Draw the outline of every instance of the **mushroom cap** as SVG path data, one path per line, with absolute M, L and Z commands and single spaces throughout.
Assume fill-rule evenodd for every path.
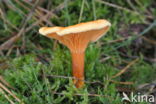
M 90 31 L 97 30 L 102 30 L 100 29 L 104 30 L 103 33 L 97 35 L 99 36 L 100 37 L 95 37 L 93 34 L 94 39 L 93 37 L 92 41 L 96 41 L 97 40 L 106 33 L 111 25 L 110 22 L 106 21 L 108 20 L 102 19 L 97 20 L 88 22 L 86 22 L 82 23 L 66 27 L 57 27 L 59 26 L 55 27 L 43 27 L 39 29 L 39 33 L 46 36 L 46 35 L 54 33 L 57 35 L 61 36 L 73 34 L 76 33 L 74 34 L 84 32 L 88 33 L 86 32 Z M 94 34 L 96 35 L 98 34 Z
M 101 29 L 107 26 L 111 26 L 111 25 L 108 21 L 103 19 L 102 21 L 102 19 L 100 20 L 92 21 L 78 24 L 71 26 L 66 27 L 61 29 L 61 30 L 56 32 L 57 34 L 61 36 L 69 34 L 74 33 L 86 32 L 92 30 L 96 30 Z
M 50 33 L 55 33 L 60 30 L 61 30 L 62 27 L 61 27 L 55 26 L 57 27 L 43 27 L 39 29 L 39 33 L 43 35 L 52 34 Z

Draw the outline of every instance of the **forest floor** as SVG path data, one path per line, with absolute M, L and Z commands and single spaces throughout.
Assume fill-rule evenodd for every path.
M 116 0 L 118 1 L 110 0 L 59 0 L 2 0 L 0 3 L 0 104 L 76 104 L 149 104 L 150 101 L 130 101 L 132 102 L 124 101 L 122 103 L 123 93 L 130 97 L 133 92 L 136 96 L 146 95 L 151 95 L 155 96 L 155 104 L 156 102 L 156 0 L 133 0 Z M 77 89 L 72 82 L 71 57 L 68 48 L 64 46 L 57 41 L 43 36 L 38 32 L 39 28 L 45 26 L 67 26 L 76 24 L 82 22 L 96 20 L 98 19 L 106 19 L 112 24 L 110 29 L 105 36 L 101 38 L 98 42 L 92 43 L 87 47 L 85 54 L 85 85 L 82 89 Z

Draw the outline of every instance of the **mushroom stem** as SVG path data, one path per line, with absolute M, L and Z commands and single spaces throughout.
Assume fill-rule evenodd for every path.
M 84 52 L 71 52 L 72 58 L 72 70 L 73 76 L 75 79 L 73 81 L 76 87 L 79 88 L 83 87 L 84 83 Z

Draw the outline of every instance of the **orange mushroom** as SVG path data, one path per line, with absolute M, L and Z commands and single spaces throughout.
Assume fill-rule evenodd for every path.
M 77 88 L 79 88 L 83 87 L 84 83 L 84 58 L 85 50 L 89 42 L 94 42 L 96 41 L 104 35 L 109 29 L 109 28 L 111 25 L 107 20 L 101 19 L 99 20 L 97 20 L 89 22 L 81 23 L 76 25 L 65 27 L 43 27 L 39 29 L 39 33 L 46 36 L 50 38 L 53 38 L 57 40 L 63 44 L 68 47 L 71 53 L 72 59 L 72 71 L 74 79 L 73 81 Z

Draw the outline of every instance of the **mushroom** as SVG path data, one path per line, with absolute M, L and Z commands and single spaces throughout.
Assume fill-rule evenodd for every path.
M 72 73 L 74 78 L 73 81 L 76 87 L 79 88 L 83 87 L 84 83 L 84 61 L 85 51 L 87 46 L 89 42 L 94 42 L 98 40 L 100 38 L 108 31 L 110 26 L 111 26 L 110 22 L 106 21 L 108 20 L 101 19 L 99 20 L 98 20 L 82 23 L 66 27 L 42 27 L 39 29 L 39 33 L 50 38 L 53 38 L 57 40 L 61 43 L 68 47 L 71 53 L 72 59 Z

